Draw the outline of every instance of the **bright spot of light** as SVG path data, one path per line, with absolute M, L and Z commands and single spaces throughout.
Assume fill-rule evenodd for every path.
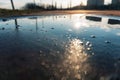
M 85 48 L 84 47 L 81 43 L 82 43 L 82 41 L 78 39 L 74 39 L 70 42 L 69 46 L 68 51 L 67 49 L 68 53 L 71 53 L 68 55 L 68 59 L 71 59 L 68 61 L 71 61 L 73 63 L 77 63 L 84 62 L 87 58 L 88 57 L 86 53 L 84 52 Z
M 82 24 L 80 22 L 76 22 L 75 24 L 75 28 L 78 29 L 80 28 Z
M 90 26 L 85 22 L 83 21 L 79 21 L 80 22 L 76 22 L 74 25 L 74 28 L 77 29 L 88 27 Z
M 85 48 L 82 41 L 78 39 L 74 39 L 70 40 L 70 41 L 67 48 L 66 47 L 65 58 L 63 62 L 63 66 L 61 67 L 64 67 L 67 73 L 66 74 L 71 77 L 71 76 L 76 79 L 78 80 L 82 80 L 82 73 L 83 73 L 87 74 L 89 67 L 89 65 L 87 64 L 85 64 L 89 57 L 89 55 L 85 52 Z M 67 80 L 67 79 L 68 78 L 64 79 Z

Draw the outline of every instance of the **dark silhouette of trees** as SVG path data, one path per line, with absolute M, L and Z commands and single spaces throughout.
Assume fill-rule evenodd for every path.
M 33 3 L 27 3 L 27 5 L 26 3 L 24 7 L 22 7 L 22 9 L 29 10 L 35 9 L 40 10 L 56 10 L 57 8 L 55 6 L 47 4 L 48 5 L 41 4 L 37 5 Z
M 28 3 L 22 8 L 25 9 L 44 9 L 44 6 L 39 6 L 33 3 Z
M 52 4 L 51 5 L 49 4 L 42 4 L 40 3 L 39 5 L 35 4 L 35 0 L 34 1 L 33 3 L 28 3 L 22 8 L 25 9 L 32 9 L 45 10 L 81 10 L 79 9 L 86 10 L 120 10 L 120 3 L 114 4 L 115 5 L 111 4 L 99 6 L 97 5 L 91 6 L 87 6 L 83 5 L 82 1 L 79 5 L 75 6 L 72 7 L 72 3 L 71 0 L 68 1 L 70 2 L 66 5 L 69 6 L 67 8 L 63 8 L 62 4 L 61 2 L 60 8 L 57 8 L 57 2 L 52 0 Z M 12 0 L 11 0 L 11 4 L 13 4 Z M 14 9 L 14 6 L 13 7 Z

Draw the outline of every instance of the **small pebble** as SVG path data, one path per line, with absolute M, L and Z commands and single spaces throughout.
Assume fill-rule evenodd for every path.
M 93 52 L 92 55 L 95 55 Z
M 90 47 L 92 47 L 92 44 L 87 45 Z
M 2 29 L 3 30 L 5 30 L 4 26 Z
M 60 53 L 60 51 L 57 51 L 57 53 Z
M 87 48 L 88 51 L 92 50 L 90 49 L 92 48 Z
M 96 36 L 95 35 L 91 35 L 91 38 L 96 38 Z
M 44 53 L 41 51 L 40 49 L 40 53 Z
M 105 43 L 111 43 L 111 42 L 106 40 Z
M 89 40 L 88 42 L 87 40 L 86 45 L 89 46 L 90 44 Z
M 53 29 L 55 28 L 50 28 Z
M 83 45 L 83 42 L 80 42 L 81 45 Z

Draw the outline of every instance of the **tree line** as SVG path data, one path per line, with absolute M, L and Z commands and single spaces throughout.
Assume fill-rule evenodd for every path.
M 26 3 L 22 8 L 23 10 L 27 10 L 32 9 L 30 10 L 34 9 L 45 10 L 64 10 L 62 9 L 66 10 L 70 9 L 73 10 L 77 10 L 81 9 L 88 10 L 94 10 L 92 9 L 97 10 L 120 10 L 120 2 L 115 4 L 104 5 L 100 6 L 94 5 L 96 6 L 84 6 L 81 2 L 80 5 L 74 6 L 73 7 L 69 6 L 67 8 L 63 8 L 62 3 L 61 5 L 58 9 L 57 4 L 56 2 L 53 6 L 53 3 L 52 5 L 48 4 L 44 5 L 46 4 L 37 4 L 36 5 L 35 0 L 34 1 L 34 3 Z M 9 0 L 11 1 L 12 9 L 14 10 L 15 9 L 14 6 L 13 0 Z M 70 2 L 71 2 L 71 1 L 70 0 Z
M 46 10 L 71 10 L 69 9 L 74 10 L 81 10 L 79 9 L 88 10 L 120 10 L 120 3 L 114 4 L 115 5 L 112 4 L 100 6 L 85 6 L 81 4 L 76 6 L 71 7 L 63 8 L 61 4 L 61 8 L 60 6 L 58 9 L 57 4 L 53 5 L 48 4 L 44 5 L 46 4 L 37 4 L 39 5 L 32 3 L 28 3 L 26 4 L 21 8 L 25 10 L 32 9 Z

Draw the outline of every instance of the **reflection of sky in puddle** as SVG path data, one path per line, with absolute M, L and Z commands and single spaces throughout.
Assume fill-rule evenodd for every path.
M 74 15 L 64 15 L 42 16 L 32 16 L 21 18 L 17 18 L 16 21 L 16 27 L 15 24 L 14 25 L 15 21 L 14 19 L 7 20 L 9 21 L 4 21 L 0 20 L 0 63 L 2 66 L 2 68 L 0 68 L 0 76 L 2 73 L 4 77 L 13 78 L 17 73 L 19 76 L 19 80 L 24 80 L 23 78 L 25 74 L 27 74 L 25 79 L 28 80 L 28 79 L 33 80 L 32 78 L 44 80 L 50 80 L 48 79 L 55 80 L 112 80 L 112 78 L 116 79 L 117 80 L 118 76 L 120 76 L 120 42 L 120 30 L 119 17 L 101 16 L 94 15 L 90 16 L 89 14 L 87 18 L 86 19 L 86 15 L 82 14 L 78 14 Z M 109 21 L 109 20 L 113 19 L 113 22 Z M 4 78 L 0 78 L 2 80 L 6 79 Z M 118 24 L 116 24 L 112 23 L 114 22 Z

